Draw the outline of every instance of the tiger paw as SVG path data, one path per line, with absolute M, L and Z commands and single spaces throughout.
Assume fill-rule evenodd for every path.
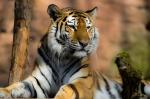
M 5 98 L 3 97 L 7 98 L 11 97 L 11 95 L 9 91 L 5 88 L 0 88 L 0 98 Z
M 54 99 L 75 99 L 75 94 L 71 87 L 67 86 L 69 85 L 65 85 L 61 87 L 56 95 Z
M 31 96 L 30 92 L 26 89 L 25 90 L 25 86 L 23 85 L 21 86 L 20 86 L 16 88 L 11 91 L 11 95 L 12 97 L 16 97 L 19 98 L 17 97 L 22 98 L 26 98 Z
M 0 94 L 0 98 L 6 97 L 5 96 L 5 94 L 1 93 Z
M 0 88 L 0 98 L 4 97 L 7 98 L 8 97 L 17 98 L 30 97 L 31 95 L 30 91 L 26 89 L 24 84 L 22 83 L 16 83 L 14 84 L 13 84 L 5 88 Z

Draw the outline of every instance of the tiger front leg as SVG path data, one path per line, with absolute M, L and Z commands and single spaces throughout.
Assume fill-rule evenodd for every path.
M 63 85 L 65 86 L 62 86 L 56 95 L 54 99 L 75 99 L 76 95 L 77 94 L 73 91 L 75 90 L 71 90 L 73 89 L 68 85 Z
M 56 95 L 54 99 L 94 99 L 92 98 L 92 94 L 91 90 L 88 89 L 84 91 L 83 89 L 77 87 L 76 88 L 74 84 L 68 84 L 70 85 L 66 85 L 62 86 Z
M 84 82 L 80 81 L 75 83 L 65 85 L 61 87 L 57 94 L 56 95 L 54 99 L 93 99 L 93 84 L 92 86 L 91 82 L 87 81 L 89 82 Z
M 16 83 L 15 83 L 9 86 L 4 88 L 0 88 L 0 98 L 11 98 L 9 97 L 15 98 L 20 97 L 18 98 L 23 97 L 30 97 L 31 95 L 30 91 L 29 90 L 25 88 L 25 84 L 20 82 Z
M 8 93 L 11 93 L 5 88 L 0 88 L 0 98 L 5 98 L 3 97 L 8 98 L 12 96 Z

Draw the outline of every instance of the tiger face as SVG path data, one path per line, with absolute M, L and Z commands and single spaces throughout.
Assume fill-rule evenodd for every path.
M 98 36 L 99 33 L 98 32 L 95 26 L 93 21 L 95 16 L 96 11 L 96 7 L 91 10 L 86 11 L 86 12 L 70 8 L 60 9 L 55 5 L 50 5 L 48 8 L 48 13 L 52 19 L 52 26 L 50 36 L 51 38 L 50 42 L 54 42 L 50 44 L 52 48 L 53 44 L 55 46 L 53 49 L 58 51 L 59 52 L 70 52 L 74 55 L 72 56 L 80 57 L 84 57 L 86 56 L 95 50 L 97 46 Z M 52 38 L 53 36 L 53 40 Z M 57 45 L 57 49 L 56 47 Z

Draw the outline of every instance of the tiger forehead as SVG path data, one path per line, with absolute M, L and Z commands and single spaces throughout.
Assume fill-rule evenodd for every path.
M 84 19 L 86 21 L 90 21 L 91 23 L 91 19 L 87 16 L 80 14 L 79 15 L 75 14 L 71 14 L 71 15 L 66 16 L 62 18 L 62 21 L 65 22 L 71 22 L 78 21 L 78 19 Z

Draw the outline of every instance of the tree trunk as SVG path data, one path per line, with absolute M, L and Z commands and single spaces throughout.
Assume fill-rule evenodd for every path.
M 119 72 L 121 76 L 123 84 L 122 99 L 147 99 L 146 95 L 145 97 L 141 90 L 142 89 L 141 87 L 143 83 L 142 82 L 142 74 L 138 71 L 136 71 L 133 67 L 131 63 L 132 63 L 130 57 L 128 53 L 124 52 L 123 53 L 119 53 L 118 56 L 117 56 L 115 61 L 119 70 Z
M 14 31 L 13 41 L 12 56 L 10 72 L 9 83 L 11 83 L 16 82 L 21 80 L 23 76 L 25 66 L 27 62 L 28 49 L 29 37 L 29 29 L 31 17 L 31 7 L 32 3 L 30 2 L 33 0 L 15 0 L 15 4 L 14 15 L 15 19 L 14 20 L 14 29 L 13 33 Z

